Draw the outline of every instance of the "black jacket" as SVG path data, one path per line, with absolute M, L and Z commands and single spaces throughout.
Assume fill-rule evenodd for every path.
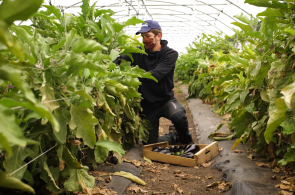
M 146 51 L 148 55 L 136 53 L 132 53 L 133 61 L 132 65 L 138 65 L 142 69 L 146 71 L 151 73 L 158 81 L 158 83 L 150 79 L 139 78 L 143 85 L 139 85 L 139 91 L 142 95 L 144 99 L 142 101 L 142 106 L 144 107 L 152 105 L 159 105 L 171 99 L 174 95 L 173 89 L 174 87 L 173 79 L 176 61 L 178 57 L 178 52 L 172 49 L 167 46 L 168 41 L 164 40 L 161 40 L 161 50 L 153 53 L 149 53 Z M 123 55 L 119 58 L 131 61 L 129 57 L 125 55 Z

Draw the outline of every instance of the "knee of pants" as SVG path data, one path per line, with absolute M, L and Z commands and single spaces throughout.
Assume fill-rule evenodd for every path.
M 183 123 L 183 122 L 187 123 L 187 118 L 184 112 L 180 111 L 181 112 L 178 112 L 172 115 L 171 119 L 172 123 L 176 124 L 179 123 Z

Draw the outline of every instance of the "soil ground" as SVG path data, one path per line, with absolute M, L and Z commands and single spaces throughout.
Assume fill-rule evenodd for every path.
M 143 167 L 143 171 L 139 177 L 146 182 L 147 186 L 137 186 L 145 191 L 145 195 L 159 195 L 164 194 L 175 195 L 179 194 L 192 195 L 202 194 L 203 195 L 211 195 L 222 194 L 222 190 L 215 187 L 211 188 L 207 188 L 207 186 L 215 182 L 221 181 L 222 177 L 222 173 L 214 169 L 202 167 L 188 167 L 178 166 L 161 163 L 153 162 L 151 165 L 147 164 Z M 185 106 L 187 113 L 186 113 L 188 120 L 190 131 L 192 135 L 194 142 L 197 143 L 197 137 L 194 128 L 193 117 L 186 103 L 185 95 L 184 95 L 179 87 L 175 86 L 174 90 L 176 99 Z M 163 135 L 169 132 L 169 127 L 172 123 L 168 119 L 162 118 L 160 120 L 160 135 Z M 141 194 L 138 188 L 131 187 L 126 190 L 126 195 Z M 136 189 L 138 190 L 131 190 Z

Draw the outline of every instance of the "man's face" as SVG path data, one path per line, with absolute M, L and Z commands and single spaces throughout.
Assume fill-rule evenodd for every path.
M 141 35 L 143 39 L 143 43 L 145 47 L 147 50 L 151 50 L 155 47 L 157 42 L 159 41 L 161 37 L 160 36 L 160 32 L 157 37 L 156 35 L 155 37 L 155 34 L 151 32 L 147 32 L 145 33 L 141 33 Z

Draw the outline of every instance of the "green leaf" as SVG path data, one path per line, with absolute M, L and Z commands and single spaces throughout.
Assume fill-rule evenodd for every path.
M 281 92 L 284 96 L 283 97 L 288 108 L 290 108 L 294 105 L 295 93 L 295 82 L 292 82 L 294 83 L 288 85 L 284 88 L 281 91 Z
M 40 8 L 43 2 L 43 0 L 26 0 L 26 2 L 25 2 L 22 0 L 13 0 L 15 1 L 7 0 L 3 0 L 0 6 L 0 20 L 4 20 L 6 23 L 10 25 L 11 24 L 15 21 L 18 20 L 26 20 L 35 12 Z
M 246 109 L 246 111 L 247 111 L 252 114 L 253 114 L 253 113 L 256 109 L 255 105 L 256 104 L 252 103 L 244 109 Z
M 19 190 L 24 191 L 35 194 L 35 193 L 34 189 L 30 186 L 26 184 L 25 184 L 18 179 L 16 178 L 7 176 L 4 172 L 0 170 L 0 187 L 13 189 L 15 190 Z
M 60 126 L 60 130 L 59 132 L 53 131 L 54 134 L 58 141 L 58 143 L 63 144 L 67 143 L 66 142 L 67 130 L 67 124 L 69 123 L 69 119 L 68 119 L 64 116 L 62 111 L 64 110 L 58 109 L 54 111 L 54 116 L 58 122 Z
M 287 107 L 283 99 L 281 98 L 279 98 L 275 100 L 276 106 L 276 108 L 272 113 L 268 121 L 266 130 L 264 134 L 266 142 L 269 143 L 271 140 L 273 136 L 273 133 L 282 122 L 286 119 L 285 114 L 286 110 L 287 112 Z
M 100 163 L 99 164 L 104 162 L 108 157 L 109 153 L 109 149 L 104 147 L 98 146 L 96 146 L 94 151 L 95 159 L 96 163 Z
M 295 30 L 290 28 L 285 28 L 284 31 L 288 32 L 293 35 L 295 35 Z
M 120 46 L 119 49 L 124 50 L 123 53 L 139 53 L 146 54 L 146 52 L 145 51 L 140 49 L 133 46 Z
M 109 150 L 110 151 L 116 152 L 118 154 L 122 156 L 126 153 L 125 152 L 122 148 L 121 144 L 116 142 L 106 141 L 108 140 L 104 140 L 102 141 L 98 141 L 96 142 L 96 146 L 99 146 Z
M 109 55 L 103 54 L 102 55 L 101 51 L 97 51 L 92 55 L 88 55 L 87 58 L 93 60 L 95 63 L 95 61 L 104 60 L 112 60 L 112 59 Z
M 92 96 L 88 94 L 85 90 L 86 89 L 82 90 L 76 91 L 73 92 L 81 96 L 82 97 L 87 98 L 85 99 L 90 100 L 88 101 L 92 103 L 93 101 L 93 100 Z
M 93 116 L 93 112 L 89 109 L 84 107 L 76 107 L 72 105 L 70 111 L 72 117 L 71 120 L 75 123 L 77 127 L 77 131 L 76 136 L 78 138 L 82 138 L 85 145 L 87 145 L 91 148 L 93 148 L 95 145 L 96 140 L 95 131 L 95 125 L 99 124 L 98 123 L 98 120 Z
M 102 50 L 106 50 L 108 49 L 104 46 L 93 40 L 89 40 L 81 37 L 75 39 L 72 45 L 72 51 L 77 52 L 81 52 L 90 51 L 99 50 L 104 49 Z
M 240 55 L 229 55 L 232 59 L 244 65 L 249 66 L 249 64 L 248 60 L 245 59 L 241 57 L 238 56 Z
M 86 194 L 91 194 L 91 191 L 94 187 L 95 182 L 95 178 L 92 176 L 88 175 L 88 169 L 89 168 L 85 167 L 82 169 L 68 169 L 66 170 L 69 177 L 64 183 L 65 190 L 68 191 L 86 192 Z
M 105 67 L 102 66 L 92 62 L 91 61 L 84 58 L 83 54 L 79 54 L 72 52 L 70 52 L 66 57 L 64 63 L 66 64 L 80 67 L 98 71 L 103 73 L 106 72 L 107 72 L 105 68 Z
M 261 40 L 264 40 L 265 39 L 262 33 L 258 31 L 254 31 L 250 32 L 247 32 L 243 35 L 247 36 L 247 35 L 252 37 L 257 38 Z
M 7 65 L 4 65 L 0 67 L 0 77 L 1 79 L 8 80 L 21 91 L 26 98 L 33 103 L 37 102 L 36 101 L 36 99 L 28 84 L 27 83 L 22 81 L 21 78 L 21 71 L 11 66 Z
M 252 27 L 250 26 L 252 25 L 247 25 L 237 22 L 233 22 L 230 24 L 232 24 L 239 27 L 244 31 L 246 32 L 251 31 L 253 31 Z
M 57 52 L 64 44 L 66 41 L 66 39 L 61 39 L 59 43 L 56 45 L 52 46 L 52 52 L 53 54 Z
M 59 9 L 58 9 L 54 6 L 46 5 L 42 5 L 47 8 L 47 10 L 54 14 L 57 18 L 58 19 L 62 18 L 61 17 L 61 13 Z
M 295 149 L 293 148 L 289 148 L 288 150 L 284 155 L 283 159 L 279 161 L 278 162 L 278 163 L 280 166 L 285 165 L 291 162 L 295 162 Z
M 106 10 L 101 9 L 103 10 L 96 9 L 94 15 L 95 18 L 103 14 L 109 13 L 111 15 L 115 13 L 115 12 L 110 9 Z
M 12 145 L 26 146 L 26 141 L 20 128 L 15 122 L 15 116 L 11 109 L 7 108 L 0 104 L 0 143 L 6 151 L 8 156 L 10 157 L 12 155 L 12 151 L 11 147 L 9 143 L 14 144 Z
M 4 159 L 3 165 L 6 171 L 6 173 L 11 173 L 13 172 L 24 165 L 25 165 L 24 167 L 12 175 L 14 177 L 21 180 L 23 177 L 25 170 L 26 172 L 27 165 L 24 164 L 26 164 L 24 161 L 25 159 L 28 155 L 24 147 L 17 146 L 13 146 L 15 147 L 12 147 L 13 151 L 13 153 L 11 157 L 5 156 L 5 161 Z
M 268 102 L 270 102 L 270 100 L 268 95 L 266 91 L 265 90 L 261 90 L 260 95 L 262 100 Z
M 63 152 L 62 157 L 64 161 L 65 159 L 66 164 L 73 169 L 81 169 L 84 167 L 76 160 L 78 159 L 75 159 L 66 146 L 63 146 Z
M 82 16 L 83 14 L 84 18 L 88 16 L 89 11 L 90 7 L 90 0 L 85 0 L 81 1 L 83 2 L 81 6 L 80 5 L 82 12 Z
M 112 51 L 111 49 L 110 55 L 109 55 L 112 61 L 116 60 L 120 55 L 121 54 L 117 51 L 113 49 Z
M 280 11 L 276 9 L 268 8 L 266 10 L 256 15 L 258 16 L 256 17 L 261 16 L 268 16 L 281 17 L 285 17 L 285 15 Z
M 128 26 L 129 25 L 134 25 L 142 23 L 146 23 L 142 20 L 138 19 L 134 16 L 133 17 L 129 19 L 125 22 L 124 23 L 124 27 Z
M 243 15 L 243 13 L 239 14 L 241 15 L 236 15 L 232 16 L 234 17 L 245 23 L 250 25 L 251 23 L 251 22 L 248 18 L 248 17 Z
M 279 0 L 245 0 L 244 4 L 245 3 L 249 3 L 249 4 L 261 7 L 266 7 L 275 8 L 286 9 L 288 8 L 286 3 L 281 3 L 277 1 Z
M 42 179 L 47 183 L 46 186 L 46 188 L 52 192 L 57 193 L 58 193 L 62 192 L 60 188 L 57 185 L 53 174 L 48 166 L 47 161 L 47 157 L 48 156 L 44 155 L 39 158 L 39 165 L 42 167 L 40 177 Z
M 1 104 L 5 106 L 10 108 L 18 106 L 20 106 L 28 108 L 35 112 L 44 118 L 48 119 L 51 123 L 53 127 L 54 131 L 59 132 L 59 124 L 52 114 L 53 113 L 49 112 L 47 108 L 41 103 L 31 104 L 33 103 L 27 102 L 18 102 L 14 100 L 5 98 L 4 98 L 0 101 L 0 105 Z
M 42 100 L 41 100 L 42 102 L 45 106 L 46 107 L 51 111 L 49 112 L 52 112 L 60 106 L 58 102 L 53 100 L 55 100 L 55 98 L 54 89 L 50 86 L 44 82 L 40 88 L 40 89 L 42 96 Z
M 20 45 L 15 38 L 8 28 L 8 26 L 5 22 L 0 20 L 0 43 L 2 47 L 1 49 L 8 49 L 17 57 L 22 61 L 24 61 L 25 56 Z
M 295 122 L 293 119 L 292 123 L 288 124 L 289 125 L 284 124 L 284 122 L 281 124 L 279 125 L 284 128 L 283 131 L 284 134 L 289 135 L 295 132 Z
M 65 50 L 68 51 L 72 44 L 72 42 L 76 36 L 77 32 L 75 29 L 72 29 L 69 34 L 68 32 L 66 35 Z

